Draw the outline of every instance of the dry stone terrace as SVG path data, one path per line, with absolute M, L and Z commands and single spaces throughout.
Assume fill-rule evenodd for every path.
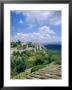
M 61 79 L 61 65 L 51 65 L 53 66 L 48 66 L 44 68 L 32 73 L 33 74 L 30 74 L 25 77 L 24 78 L 25 79 Z M 22 79 L 23 79 L 23 78 L 22 78 Z

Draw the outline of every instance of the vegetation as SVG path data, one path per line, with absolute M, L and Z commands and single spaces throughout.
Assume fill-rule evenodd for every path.
M 11 75 L 13 76 L 21 72 L 25 71 L 26 67 L 26 63 L 25 60 L 23 60 L 19 58 L 16 59 L 18 60 L 12 59 L 11 62 Z
M 13 77 L 13 79 L 18 79 L 23 78 L 32 72 L 30 71 L 32 70 L 25 70 L 25 71 L 18 74 Z
M 18 42 L 11 42 L 11 48 L 14 48 L 19 46 L 20 44 L 21 46 L 21 41 L 18 40 Z
M 57 50 L 52 51 L 54 50 L 49 50 L 43 47 L 40 49 L 38 47 L 38 49 L 35 47 L 34 46 L 31 42 L 27 43 L 23 45 L 22 45 L 20 41 L 16 42 L 12 42 L 11 44 L 11 48 L 12 48 L 17 50 L 14 50 L 11 54 L 11 78 L 14 78 L 12 79 L 17 78 L 21 78 L 33 72 L 38 70 L 39 69 L 40 69 L 53 62 L 55 63 L 53 64 L 59 64 L 60 66 L 61 62 L 61 52 Z M 31 50 L 26 50 L 27 45 L 28 45 L 28 49 L 31 48 Z M 19 50 L 17 49 L 19 46 L 20 49 Z
M 31 72 L 33 72 L 39 70 L 41 68 L 45 67 L 45 65 L 38 65 L 34 66 L 31 70 Z

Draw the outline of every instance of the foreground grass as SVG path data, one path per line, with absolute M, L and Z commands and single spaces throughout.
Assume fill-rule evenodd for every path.
M 25 71 L 11 78 L 12 79 L 20 79 L 30 74 L 31 72 L 31 70 L 25 70 Z
M 45 67 L 46 66 L 48 65 L 36 65 L 38 66 L 34 66 L 31 70 L 31 72 L 34 72 Z
M 34 72 L 47 66 L 48 65 L 38 65 L 36 66 L 35 66 L 31 69 L 26 70 L 23 72 L 19 74 L 18 74 L 11 78 L 12 79 L 21 79 L 25 77 L 33 72 Z

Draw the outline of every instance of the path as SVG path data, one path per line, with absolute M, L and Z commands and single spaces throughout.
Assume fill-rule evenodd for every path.
M 26 79 L 61 79 L 61 66 L 59 65 L 50 65 L 52 66 L 48 66 L 44 68 L 32 73 L 33 74 L 30 74 L 23 78 Z

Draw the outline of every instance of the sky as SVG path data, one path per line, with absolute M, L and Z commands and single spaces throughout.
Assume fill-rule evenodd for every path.
M 31 42 L 35 43 L 48 44 L 61 43 L 61 11 L 55 10 L 43 10 L 45 11 L 41 10 L 14 10 L 10 12 L 10 25 L 11 33 L 10 31 L 11 37 L 11 41 L 15 41 L 19 40 L 23 42 Z

